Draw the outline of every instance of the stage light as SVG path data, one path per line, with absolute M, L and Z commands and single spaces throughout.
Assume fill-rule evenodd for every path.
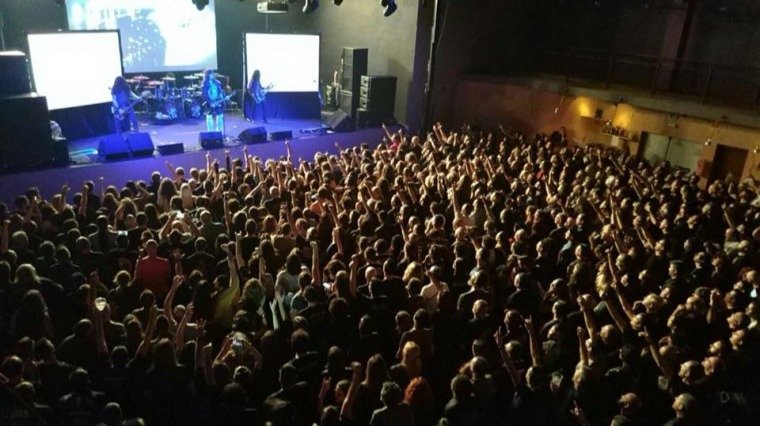
M 201 11 L 209 4 L 209 0 L 192 0 L 192 2 L 196 7 L 199 11 Z
M 302 12 L 305 14 L 309 14 L 315 11 L 319 6 L 319 0 L 305 0 L 304 5 Z
M 386 18 L 390 16 L 396 11 L 398 7 L 396 3 L 396 0 L 381 0 L 381 4 L 386 3 L 385 9 L 383 14 Z

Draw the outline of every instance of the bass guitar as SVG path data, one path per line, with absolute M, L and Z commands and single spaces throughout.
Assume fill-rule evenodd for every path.
M 236 91 L 232 91 L 231 93 L 221 98 L 211 102 L 206 102 L 202 105 L 205 115 L 209 113 L 214 109 L 220 107 L 224 103 L 228 101 L 235 95 Z
M 251 95 L 253 99 L 256 104 L 259 104 L 265 101 L 268 94 L 272 89 L 273 88 L 273 84 L 271 84 L 267 86 L 262 88 L 258 91 L 251 91 Z
M 141 97 L 135 100 L 128 105 L 124 107 L 120 107 L 118 108 L 114 106 L 111 107 L 112 112 L 117 121 L 121 121 L 134 111 L 134 107 L 138 104 L 143 102 L 145 98 Z

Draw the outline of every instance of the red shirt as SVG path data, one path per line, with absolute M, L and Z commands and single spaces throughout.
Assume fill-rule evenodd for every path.
M 160 301 L 166 296 L 170 288 L 170 263 L 166 258 L 146 256 L 138 260 L 135 269 L 135 281 L 141 285 L 145 289 L 151 290 L 155 295 L 157 300 Z

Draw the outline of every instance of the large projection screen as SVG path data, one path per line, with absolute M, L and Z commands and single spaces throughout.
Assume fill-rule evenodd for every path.
M 216 26 L 214 0 L 210 0 L 208 5 L 200 12 L 190 0 L 66 0 L 69 30 L 119 29 L 121 34 L 124 69 L 128 73 L 183 71 L 201 70 L 207 68 L 216 68 L 217 64 Z
M 319 92 L 319 63 L 320 35 L 313 35 L 246 33 L 245 38 L 246 70 L 246 84 L 255 70 L 260 70 L 263 85 L 273 84 L 272 92 Z
M 118 31 L 85 31 L 83 32 L 68 32 L 28 34 L 28 42 L 33 76 L 37 94 L 46 96 L 49 109 L 53 110 L 111 102 L 110 89 L 116 76 L 122 75 L 121 57 Z

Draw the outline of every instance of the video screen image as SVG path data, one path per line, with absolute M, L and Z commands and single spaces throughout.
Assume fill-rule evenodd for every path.
M 125 72 L 132 73 L 201 70 L 207 68 L 217 68 L 216 24 L 213 0 L 200 12 L 190 0 L 66 0 L 69 28 L 75 30 L 119 29 L 121 33 L 122 53 Z
M 122 73 L 119 45 L 119 34 L 115 31 L 69 32 L 38 34 L 28 34 L 28 41 L 31 65 L 36 92 L 47 97 L 48 107 L 53 110 L 111 102 L 110 92 L 114 79 Z
M 272 85 L 271 92 L 317 92 L 319 88 L 319 59 L 320 39 L 319 35 L 272 34 L 252 33 L 245 33 L 246 57 L 246 78 L 249 80 L 254 70 L 259 70 L 261 74 L 261 81 L 264 86 Z

